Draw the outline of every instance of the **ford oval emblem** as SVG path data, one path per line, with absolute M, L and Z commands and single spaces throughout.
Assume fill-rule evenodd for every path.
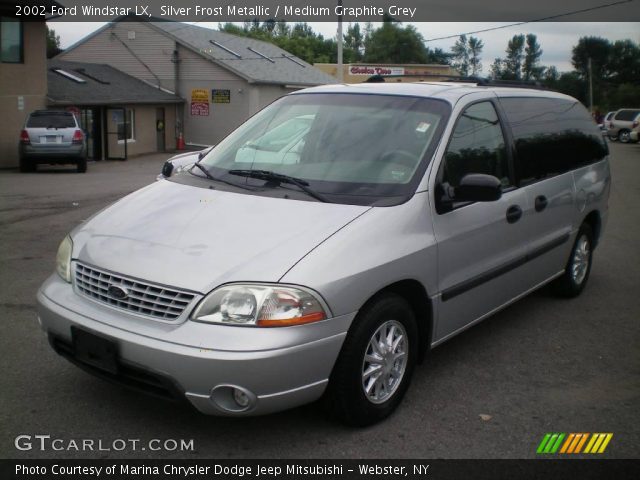
M 129 294 L 129 292 L 124 288 L 118 285 L 109 285 L 107 292 L 110 297 L 117 300 L 123 300 L 127 298 Z

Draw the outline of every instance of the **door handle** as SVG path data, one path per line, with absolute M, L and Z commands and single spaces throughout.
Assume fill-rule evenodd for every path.
M 506 216 L 507 222 L 511 224 L 517 222 L 522 216 L 523 212 L 521 208 L 517 205 L 514 205 L 509 207 L 506 213 Z
M 544 195 L 540 195 L 535 198 L 534 206 L 536 211 L 537 212 L 539 212 L 544 211 L 548 204 L 548 200 Z

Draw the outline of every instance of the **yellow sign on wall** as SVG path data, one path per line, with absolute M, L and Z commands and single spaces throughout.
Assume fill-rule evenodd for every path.
M 191 101 L 194 102 L 198 102 L 209 103 L 209 93 L 208 89 L 192 89 L 191 97 Z

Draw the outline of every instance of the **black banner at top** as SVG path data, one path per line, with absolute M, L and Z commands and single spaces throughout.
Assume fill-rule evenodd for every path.
M 509 22 L 554 21 L 593 22 L 640 21 L 640 0 L 535 0 L 306 0 L 35 0 L 0 0 L 0 5 L 3 15 L 14 15 L 26 21 L 54 18 L 58 21 L 109 21 L 123 16 L 133 20 L 147 19 L 189 22 L 236 22 L 271 19 L 292 22 L 336 22 L 341 15 L 344 22 L 379 22 L 390 17 L 401 22 Z

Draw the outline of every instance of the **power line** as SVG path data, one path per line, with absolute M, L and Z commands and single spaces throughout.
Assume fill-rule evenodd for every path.
M 429 39 L 425 40 L 425 43 L 446 39 L 457 38 L 461 35 L 468 35 L 488 32 L 526 24 L 546 21 L 573 15 L 615 6 L 636 1 L 634 0 L 621 0 L 616 2 L 611 3 L 564 13 L 545 17 L 533 20 L 518 22 L 510 24 L 484 29 L 451 35 Z

